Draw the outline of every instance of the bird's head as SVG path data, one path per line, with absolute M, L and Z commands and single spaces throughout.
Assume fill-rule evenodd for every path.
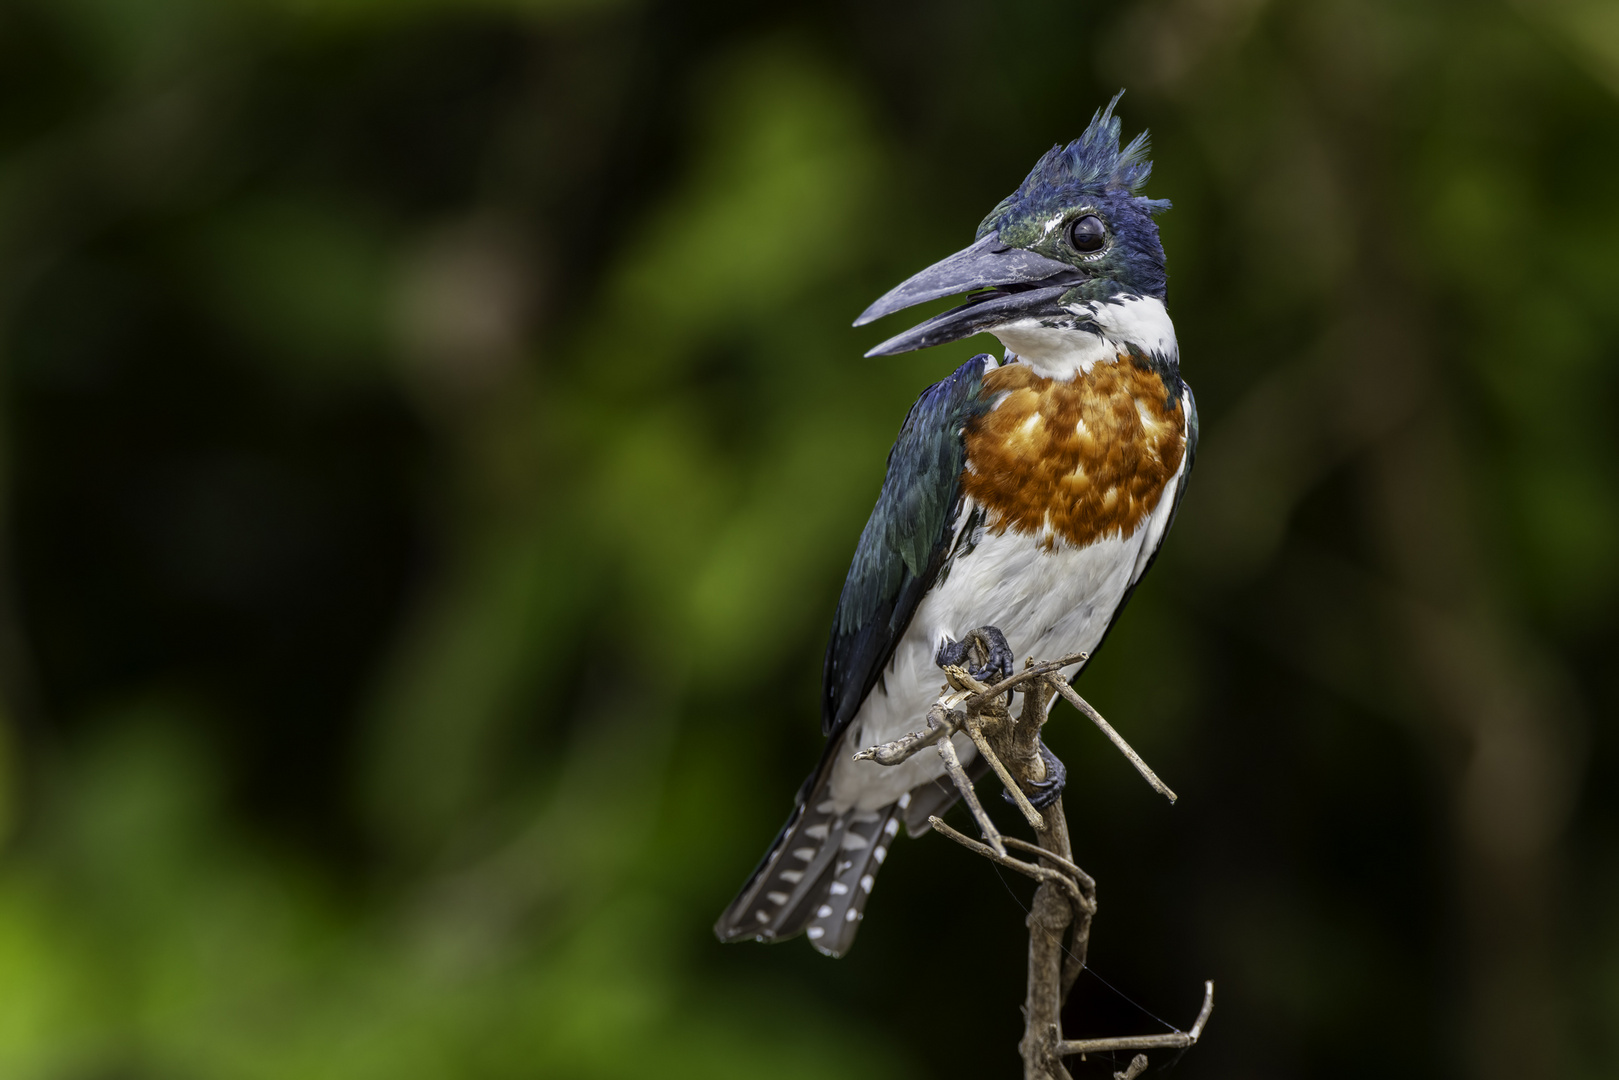
M 955 294 L 970 293 L 966 302 L 876 346 L 866 356 L 890 355 L 953 341 L 984 331 L 996 333 L 1009 343 L 1032 332 L 1046 335 L 1098 333 L 1095 316 L 1099 306 L 1123 299 L 1148 298 L 1160 312 L 1166 288 L 1165 260 L 1153 214 L 1168 208 L 1169 203 L 1136 195 L 1152 171 L 1145 131 L 1120 149 L 1120 121 L 1113 113 L 1117 95 L 1072 144 L 1054 147 L 1042 157 L 1018 189 L 998 204 L 979 226 L 976 243 L 909 278 L 876 301 L 855 322 L 856 327 L 917 304 Z

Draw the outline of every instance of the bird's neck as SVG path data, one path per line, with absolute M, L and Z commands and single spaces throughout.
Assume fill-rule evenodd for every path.
M 1096 363 L 1113 363 L 1122 352 L 1153 356 L 1172 365 L 1178 364 L 1178 348 L 1173 327 L 1161 298 L 1122 294 L 1109 300 L 1081 301 L 1066 306 L 1064 315 L 1026 317 L 992 330 L 1006 348 L 1043 377 L 1067 381 L 1089 372 Z

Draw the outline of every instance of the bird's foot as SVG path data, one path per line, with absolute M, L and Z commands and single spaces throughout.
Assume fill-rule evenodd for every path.
M 965 666 L 974 649 L 984 661 L 983 667 L 968 670 L 972 677 L 980 682 L 992 684 L 1011 677 L 1014 670 L 1014 655 L 1002 631 L 993 626 L 984 626 L 969 632 L 960 641 L 947 639 L 937 652 L 935 659 L 937 667 Z
M 1037 810 L 1044 810 L 1057 800 L 1062 793 L 1066 783 L 1066 767 L 1042 741 L 1040 748 L 1042 759 L 1045 765 L 1045 779 L 1038 782 L 1030 782 L 1030 789 L 1026 794 L 1030 804 Z M 1010 791 L 1002 791 L 1003 797 L 1009 804 L 1016 805 L 1016 800 Z

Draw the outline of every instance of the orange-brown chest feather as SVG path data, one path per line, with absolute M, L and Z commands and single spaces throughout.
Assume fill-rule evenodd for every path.
M 1006 365 L 985 373 L 983 393 L 999 404 L 970 421 L 964 432 L 967 461 L 962 490 L 986 509 L 986 524 L 996 532 L 1012 531 L 1039 535 L 1048 549 L 1060 538 L 1079 547 L 1109 535 L 1131 536 L 1156 506 L 1181 464 L 1186 445 L 1186 417 L 1179 397 L 1171 397 L 1162 376 L 1122 354 L 1114 364 L 1098 364 L 1068 382 L 1043 378 L 1025 364 Z

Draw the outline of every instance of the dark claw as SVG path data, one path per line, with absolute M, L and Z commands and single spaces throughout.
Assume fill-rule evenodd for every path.
M 971 644 L 966 640 L 959 640 L 947 639 L 937 651 L 935 659 L 936 665 L 941 669 L 948 666 L 961 666 L 965 660 Z
M 1066 780 L 1066 769 L 1062 762 L 1042 742 L 1039 747 L 1046 767 L 1046 780 L 1029 784 L 1033 790 L 1025 793 L 1030 803 L 1036 810 L 1044 810 L 1059 798 L 1065 786 Z M 1003 796 L 1009 804 L 1017 805 L 1010 791 L 1002 791 Z
M 987 655 L 984 667 L 971 672 L 973 677 L 983 683 L 992 684 L 1011 677 L 1014 670 L 1014 658 L 1013 653 L 1003 633 L 995 626 L 984 626 L 970 633 L 966 640 L 976 641 L 981 653 Z
M 993 684 L 1012 676 L 1014 668 L 1013 653 L 1003 633 L 993 625 L 972 630 L 959 641 L 947 639 L 935 655 L 936 666 L 964 666 L 974 648 L 985 660 L 983 667 L 968 670 L 973 678 L 984 683 Z

